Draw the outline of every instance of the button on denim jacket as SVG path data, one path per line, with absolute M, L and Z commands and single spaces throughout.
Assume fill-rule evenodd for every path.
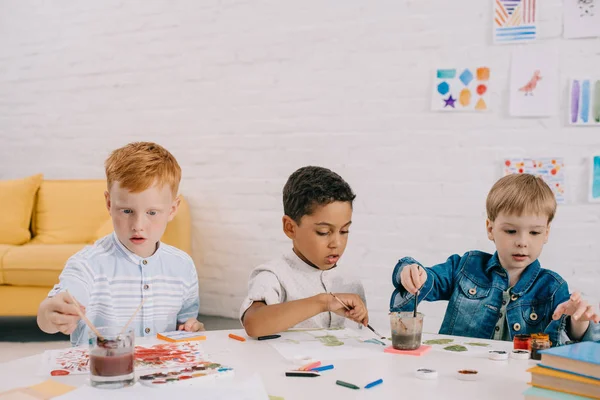
M 439 333 L 451 335 L 490 339 L 494 336 L 495 327 L 501 317 L 500 310 L 502 306 L 503 294 L 509 287 L 509 279 L 506 270 L 501 266 L 497 253 L 493 255 L 477 251 L 471 251 L 462 256 L 454 255 L 448 258 L 446 262 L 426 269 L 428 279 L 419 292 L 419 301 L 430 301 L 445 300 L 449 301 L 443 322 Z M 551 316 L 558 305 L 568 300 L 570 296 L 567 283 L 555 272 L 541 268 L 537 259 L 524 270 L 519 280 L 511 290 L 511 299 L 506 308 L 506 316 L 511 339 L 517 334 L 548 333 L 553 346 L 561 345 L 570 340 L 567 334 L 567 329 L 570 319 L 564 315 L 559 320 L 553 321 Z M 414 311 L 414 296 L 406 291 L 400 282 L 401 271 L 406 265 L 415 264 L 423 266 L 411 257 L 405 257 L 398 262 L 394 269 L 392 279 L 395 288 L 390 301 L 390 311 Z M 600 340 L 600 325 L 590 322 L 590 326 L 581 340 Z

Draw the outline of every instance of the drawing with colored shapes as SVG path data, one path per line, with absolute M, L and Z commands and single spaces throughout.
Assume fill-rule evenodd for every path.
M 600 126 L 600 79 L 572 79 L 570 85 L 568 114 L 569 124 L 581 126 Z
M 504 176 L 516 173 L 528 173 L 542 178 L 549 186 L 555 195 L 556 200 L 558 204 L 565 204 L 565 182 L 564 163 L 562 158 L 541 158 L 537 159 L 527 158 L 512 158 L 504 160 Z
M 594 155 L 591 159 L 591 168 L 590 189 L 590 201 L 595 202 L 600 202 L 600 154 Z
M 490 68 L 486 67 L 480 67 L 476 68 L 465 68 L 437 69 L 435 73 L 432 100 L 432 110 L 437 111 L 475 111 L 473 112 L 486 111 L 489 109 L 489 95 Z
M 509 111 L 511 116 L 528 117 L 536 117 L 551 116 L 557 113 L 559 102 L 558 88 L 559 84 L 558 63 L 558 55 L 555 48 L 537 46 L 528 48 L 517 48 L 512 55 L 510 82 L 510 104 Z
M 494 20 L 493 27 L 493 35 L 495 43 L 525 42 L 536 40 L 538 35 L 537 18 L 537 0 L 492 0 L 494 8 L 493 16 Z
M 564 12 L 564 38 L 583 38 L 600 36 L 600 0 L 564 0 L 563 8 Z

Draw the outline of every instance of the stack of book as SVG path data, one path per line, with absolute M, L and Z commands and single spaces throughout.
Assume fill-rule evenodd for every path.
M 528 370 L 532 375 L 531 383 L 533 387 L 524 392 L 525 399 L 529 400 L 550 399 L 600 399 L 600 343 L 594 342 L 582 342 L 541 351 L 541 364 Z

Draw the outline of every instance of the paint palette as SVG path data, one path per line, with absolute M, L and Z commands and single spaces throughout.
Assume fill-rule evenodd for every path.
M 230 368 L 217 363 L 207 361 L 181 369 L 174 370 L 160 371 L 153 373 L 139 376 L 139 382 L 144 385 L 152 387 L 169 387 L 174 385 L 181 386 L 187 386 L 206 382 L 210 380 L 218 379 L 226 377 L 230 377 L 234 375 L 234 370 Z

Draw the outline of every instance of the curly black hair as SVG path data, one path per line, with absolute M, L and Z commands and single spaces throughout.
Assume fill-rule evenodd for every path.
M 336 173 L 326 168 L 315 166 L 307 166 L 299 169 L 290 175 L 283 189 L 283 199 L 284 213 L 299 224 L 301 219 L 305 215 L 310 215 L 317 206 L 323 206 L 336 201 L 349 202 L 351 207 L 356 196 L 347 182 Z

